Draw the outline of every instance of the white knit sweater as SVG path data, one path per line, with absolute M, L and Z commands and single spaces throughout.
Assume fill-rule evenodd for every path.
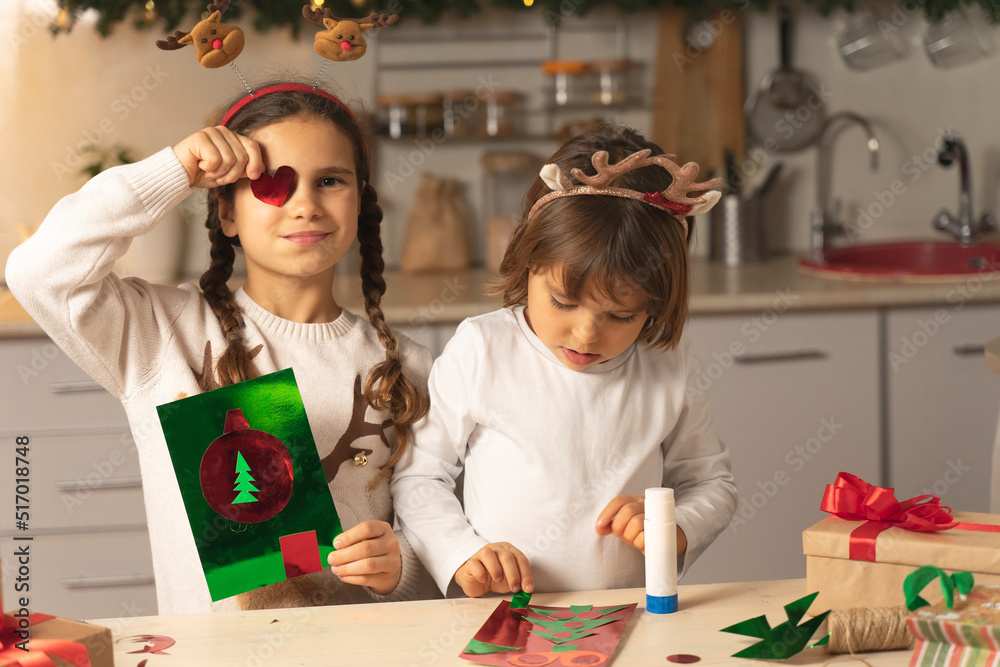
M 415 442 L 393 473 L 392 490 L 397 516 L 414 549 L 446 594 L 456 570 L 485 544 L 505 540 L 521 550 L 529 560 L 537 592 L 639 587 L 644 581 L 644 555 L 615 537 L 598 535 L 594 527 L 600 511 L 617 495 L 642 494 L 646 488 L 665 486 L 675 489 L 676 521 L 688 539 L 687 553 L 680 564 L 685 570 L 730 522 L 737 501 L 728 452 L 716 435 L 704 394 L 687 392 L 687 383 L 699 370 L 685 343 L 666 352 L 636 344 L 613 359 L 578 372 L 565 367 L 530 329 L 519 307 L 493 312 L 464 321 L 432 368 L 429 383 L 431 413 L 415 429 Z M 464 469 L 464 511 L 453 493 L 457 476 Z
M 160 614 L 194 613 L 234 607 L 233 600 L 211 601 L 155 407 L 181 396 L 200 393 L 195 373 L 201 372 L 207 342 L 216 358 L 226 348 L 218 320 L 195 285 L 157 286 L 136 278 L 121 279 L 112 272 L 114 262 L 127 250 L 132 237 L 148 232 L 165 212 L 191 194 L 188 175 L 170 147 L 141 162 L 111 169 L 92 179 L 78 192 L 59 201 L 36 233 L 12 253 L 6 268 L 7 283 L 19 302 L 68 356 L 123 403 L 138 450 Z M 372 366 L 384 359 L 384 351 L 370 323 L 346 310 L 332 323 L 306 324 L 283 320 L 262 308 L 240 289 L 235 296 L 245 315 L 245 342 L 251 347 L 264 346 L 253 362 L 261 375 L 293 367 L 321 460 L 330 454 L 351 420 L 356 377 L 364 379 Z M 340 466 L 329 488 L 344 529 L 368 519 L 392 520 L 388 475 L 378 470 L 390 453 L 377 436 L 366 436 L 351 443 L 352 448 L 373 450 L 365 466 L 354 466 L 353 451 Z M 403 564 L 402 577 L 397 589 L 383 599 L 364 587 L 343 584 L 328 570 L 280 584 L 278 605 L 324 604 L 425 597 L 434 587 L 399 530 Z M 401 356 L 406 375 L 418 385 L 425 385 L 430 365 L 429 351 L 401 337 Z M 368 407 L 367 422 L 379 422 L 389 417 Z M 385 434 L 394 441 L 391 427 Z

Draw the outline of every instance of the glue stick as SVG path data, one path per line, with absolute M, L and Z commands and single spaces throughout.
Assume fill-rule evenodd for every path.
M 650 612 L 660 614 L 672 613 L 678 610 L 677 578 L 676 528 L 674 506 L 674 491 L 670 488 L 650 488 L 645 490 L 644 523 L 646 597 L 646 609 Z

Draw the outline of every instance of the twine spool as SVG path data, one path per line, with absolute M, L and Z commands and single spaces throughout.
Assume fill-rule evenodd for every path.
M 833 609 L 827 619 L 830 636 L 828 647 L 829 653 L 858 653 L 904 649 L 912 647 L 914 638 L 907 628 L 905 620 L 909 613 L 905 606 L 894 607 Z

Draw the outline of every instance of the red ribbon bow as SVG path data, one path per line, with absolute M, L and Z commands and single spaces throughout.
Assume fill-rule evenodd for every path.
M 849 549 L 851 560 L 876 561 L 875 540 L 881 532 L 891 527 L 920 532 L 931 532 L 960 527 L 959 523 L 954 521 L 950 508 L 940 506 L 940 498 L 929 494 L 921 495 L 899 502 L 894 496 L 894 489 L 874 486 L 849 473 L 840 472 L 834 484 L 827 485 L 821 504 L 821 510 L 847 520 L 860 520 L 865 522 L 851 533 Z
M 54 656 L 80 667 L 92 667 L 88 654 L 87 648 L 84 644 L 67 640 L 29 638 L 28 645 L 29 651 L 25 652 L 15 645 L 24 640 L 18 633 L 19 621 L 9 614 L 1 614 L 0 619 L 0 667 L 55 667 L 55 663 L 49 656 Z M 50 620 L 53 616 L 37 613 L 27 616 L 28 627 Z

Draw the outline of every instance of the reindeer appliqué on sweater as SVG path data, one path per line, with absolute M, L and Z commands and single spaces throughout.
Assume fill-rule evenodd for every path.
M 349 460 L 354 460 L 357 453 L 362 453 L 366 457 L 372 454 L 374 450 L 367 448 L 356 448 L 352 446 L 355 441 L 368 436 L 378 436 L 387 449 L 391 451 L 392 447 L 385 434 L 385 429 L 392 424 L 392 419 L 387 419 L 379 423 L 366 421 L 365 416 L 369 405 L 363 394 L 361 376 L 357 375 L 354 382 L 352 416 L 347 428 L 331 452 L 321 460 L 328 483 L 332 483 L 342 463 Z

